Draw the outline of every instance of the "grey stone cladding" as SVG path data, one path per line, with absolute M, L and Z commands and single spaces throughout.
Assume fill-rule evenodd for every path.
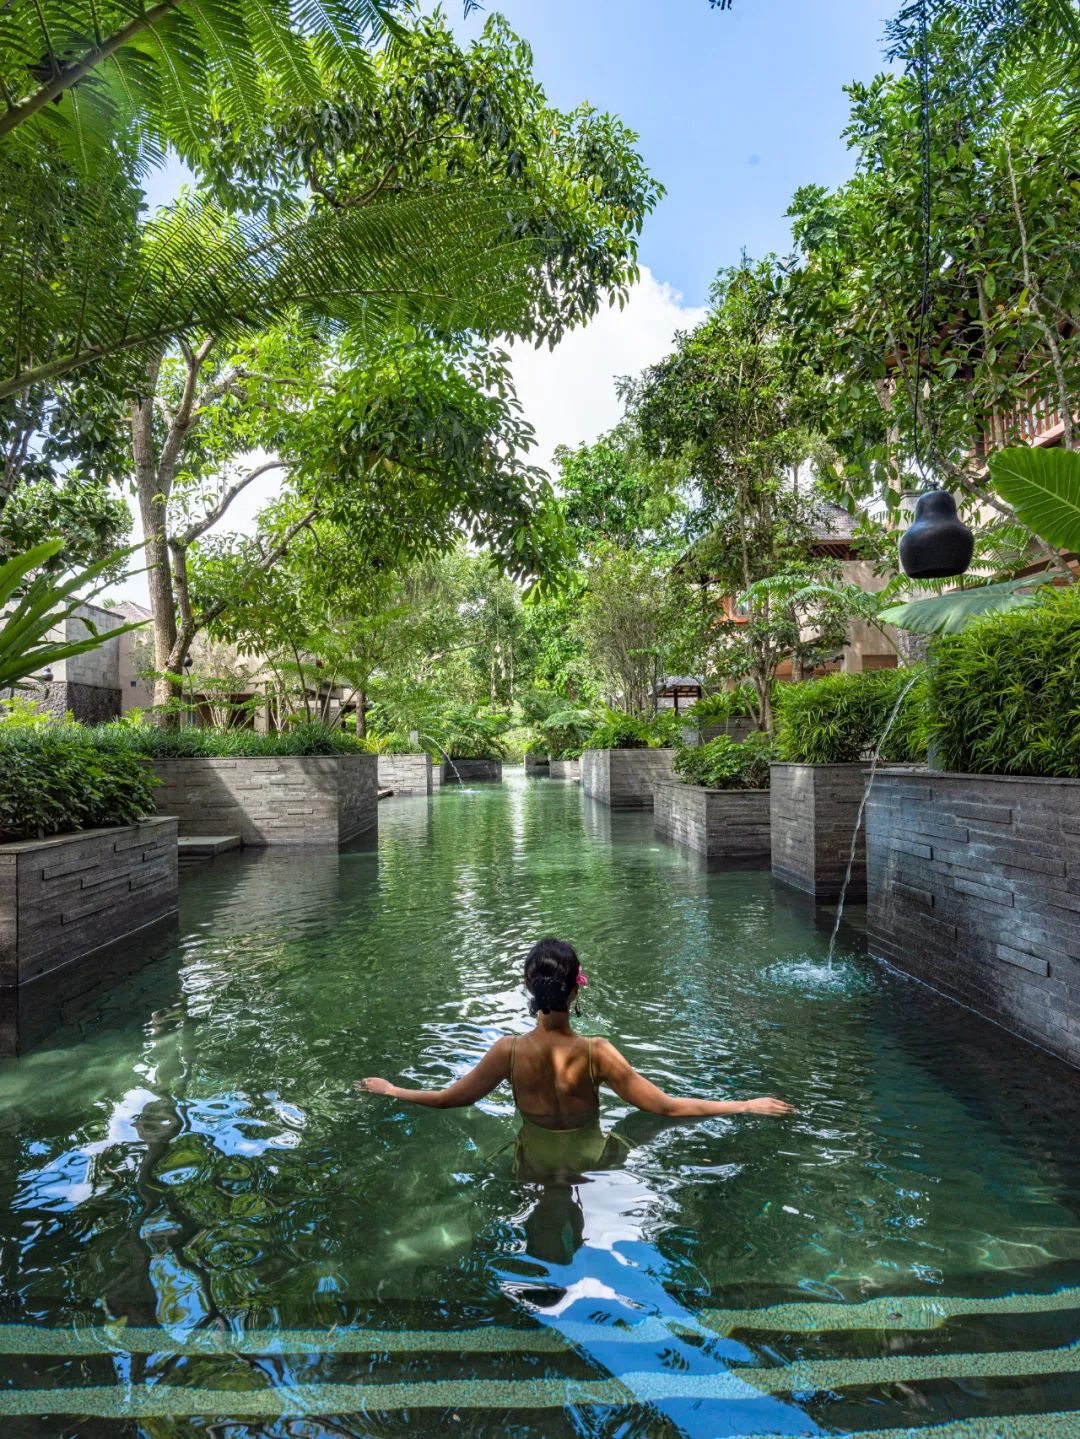
M 430 795 L 432 791 L 432 762 L 429 754 L 378 754 L 378 784 L 380 789 L 391 788 L 396 795 Z
M 858 810 L 863 798 L 869 764 L 813 764 L 781 763 L 771 765 L 772 872 L 778 880 L 827 901 L 838 898 L 848 863 Z M 860 829 L 847 899 L 861 903 L 866 897 L 865 833 Z
M 158 813 L 177 815 L 180 835 L 240 834 L 244 846 L 289 845 L 339 846 L 377 825 L 377 791 L 378 757 L 374 754 L 167 759 L 152 762 L 161 784 L 155 795 Z
M 456 784 L 459 779 L 466 784 L 474 782 L 498 782 L 502 780 L 502 760 L 490 758 L 488 759 L 454 759 L 452 763 L 444 762 L 442 766 L 442 785 Z
M 38 702 L 57 719 L 63 720 L 69 712 L 75 720 L 87 724 L 105 723 L 121 716 L 121 692 L 119 688 L 110 688 L 69 681 L 54 681 L 44 687 Z M 32 698 L 38 698 L 38 693 L 31 692 Z
M 549 765 L 549 778 L 556 780 L 579 780 L 581 767 L 578 759 L 564 760 L 557 760 L 551 759 Z
M 524 755 L 524 771 L 527 776 L 540 778 L 549 777 L 550 761 L 548 755 L 530 752 Z
M 868 937 L 870 952 L 1073 1064 L 1080 1065 L 1080 781 L 1002 776 L 974 776 L 889 769 L 878 772 L 867 806 Z
M 613 809 L 654 809 L 654 789 L 658 783 L 674 778 L 673 763 L 674 751 L 670 749 L 620 749 L 616 750 L 587 750 L 581 757 L 581 779 L 584 793 Z
M 767 862 L 770 854 L 769 791 L 736 791 L 709 789 L 676 781 L 657 783 L 655 795 L 654 828 L 664 837 L 710 858 L 723 858 L 735 863 Z
M 42 840 L 14 842 L 0 846 L 0 988 L 14 988 L 123 939 L 176 913 L 178 887 L 177 820 L 159 817 L 122 827 L 84 831 Z

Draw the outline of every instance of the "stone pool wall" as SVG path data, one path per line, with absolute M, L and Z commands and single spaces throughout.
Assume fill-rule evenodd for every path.
M 524 755 L 524 770 L 526 775 L 530 777 L 549 777 L 550 765 L 549 755 L 530 752 Z
M 502 780 L 502 761 L 496 758 L 478 759 L 460 759 L 454 758 L 452 767 L 448 761 L 442 764 L 442 785 L 456 784 L 459 778 L 463 783 L 480 782 L 498 782 Z
M 551 759 L 549 766 L 549 777 L 554 780 L 580 780 L 580 761 L 576 759 L 568 760 L 557 760 Z
M 780 763 L 771 765 L 771 792 L 772 872 L 778 880 L 822 899 L 831 900 L 839 896 L 847 867 L 858 810 L 864 794 L 868 764 L 810 764 Z M 860 830 L 847 898 L 860 903 L 866 898 L 866 867 L 865 832 Z
M 867 805 L 868 932 L 870 952 L 1068 1061 L 1080 1065 L 1080 781 L 1002 776 L 973 776 L 889 769 L 879 772 Z
M 378 754 L 378 783 L 380 788 L 391 788 L 396 795 L 410 795 L 415 794 L 428 795 L 432 794 L 432 758 L 426 754 Z
M 722 858 L 737 862 L 761 862 L 770 859 L 770 816 L 768 791 L 724 791 L 672 781 L 658 783 L 655 792 L 654 827 L 664 837 L 711 858 Z
M 655 787 L 660 783 L 674 778 L 673 763 L 674 751 L 670 749 L 627 749 L 623 750 L 586 750 L 580 759 L 580 772 L 583 790 L 586 795 L 614 809 L 653 809 Z
M 238 834 L 245 846 L 288 845 L 338 846 L 377 825 L 378 756 L 372 754 L 171 759 L 154 761 L 153 766 L 162 783 L 156 793 L 157 812 L 178 817 L 180 836 Z
M 37 840 L 0 845 L 0 988 L 16 987 L 123 939 L 176 913 L 178 888 L 177 820 L 158 816 L 130 826 L 92 830 Z

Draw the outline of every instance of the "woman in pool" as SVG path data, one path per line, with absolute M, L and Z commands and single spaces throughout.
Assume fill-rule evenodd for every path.
M 622 1100 L 648 1113 L 674 1118 L 693 1118 L 744 1113 L 783 1117 L 794 1112 L 793 1106 L 773 1097 L 728 1101 L 672 1097 L 640 1075 L 607 1039 L 577 1036 L 570 1025 L 570 1011 L 588 981 L 570 944 L 548 937 L 533 945 L 526 958 L 524 976 L 536 1025 L 530 1034 L 499 1039 L 470 1073 L 443 1090 L 404 1089 L 378 1077 L 355 1081 L 356 1089 L 438 1109 L 470 1106 L 508 1080 L 522 1122 L 518 1137 L 518 1169 L 538 1174 L 596 1168 L 611 1160 L 609 1139 L 600 1129 L 599 1085 L 606 1082 Z

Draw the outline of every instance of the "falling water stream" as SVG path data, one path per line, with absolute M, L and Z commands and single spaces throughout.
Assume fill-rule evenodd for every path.
M 458 784 L 464 789 L 464 782 L 453 760 L 437 739 L 430 735 L 425 733 L 421 737 L 427 739 L 436 746 L 436 747 L 443 756 L 453 772 Z
M 866 808 L 884 746 L 905 699 L 919 677 L 919 672 L 915 672 L 903 688 L 894 705 L 872 755 L 870 771 L 856 817 L 845 875 L 839 897 L 837 911 L 828 949 L 827 964 L 831 972 L 837 939 L 842 921 L 847 891 L 850 883 L 857 851 L 858 839 L 863 823 Z

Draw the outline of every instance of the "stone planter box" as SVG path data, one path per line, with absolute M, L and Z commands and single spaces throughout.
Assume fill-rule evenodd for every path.
M 840 895 L 851 849 L 852 838 L 870 767 L 869 763 L 817 764 L 779 763 L 771 765 L 772 872 L 778 880 L 824 900 L 835 900 Z M 866 897 L 865 829 L 859 833 L 847 899 L 861 903 Z
M 973 776 L 889 768 L 878 772 L 867 806 L 868 935 L 870 952 L 1072 1064 L 1080 1065 L 1080 781 L 1002 776 Z
M 288 845 L 339 846 L 377 825 L 378 757 L 374 754 L 167 759 L 152 762 L 161 783 L 155 798 L 158 812 L 178 817 L 180 836 L 238 834 L 245 846 Z
M 442 766 L 442 785 L 449 785 L 457 783 L 459 777 L 463 783 L 482 782 L 498 782 L 502 780 L 502 760 L 493 758 L 477 759 L 459 759 L 455 758 L 452 765 L 445 761 Z
M 380 789 L 391 788 L 395 795 L 431 795 L 433 786 L 431 757 L 426 754 L 379 754 L 377 758 L 378 764 L 378 784 Z
M 721 790 L 686 784 L 676 780 L 657 784 L 653 827 L 664 837 L 710 858 L 721 858 L 734 862 L 756 863 L 767 862 L 770 854 L 770 796 L 767 790 Z
M 620 749 L 616 750 L 588 750 L 581 756 L 580 773 L 584 793 L 613 809 L 654 809 L 654 789 L 661 782 L 674 779 L 673 763 L 674 751 L 670 749 Z
M 550 765 L 550 760 L 548 756 L 529 752 L 524 757 L 524 770 L 527 777 L 544 778 L 549 777 Z
M 176 914 L 178 889 L 177 820 L 159 816 L 128 826 L 71 833 L 47 839 L 0 844 L 0 988 L 13 988 L 121 941 Z
M 549 766 L 549 777 L 554 780 L 580 780 L 580 761 L 576 759 L 568 760 L 557 760 L 551 759 Z
M 705 743 L 720 735 L 726 735 L 736 742 L 742 742 L 752 733 L 756 732 L 758 727 L 754 720 L 744 716 L 738 716 L 726 721 L 705 726 L 699 731 L 692 726 L 687 726 L 683 732 L 683 742 L 689 746 Z

